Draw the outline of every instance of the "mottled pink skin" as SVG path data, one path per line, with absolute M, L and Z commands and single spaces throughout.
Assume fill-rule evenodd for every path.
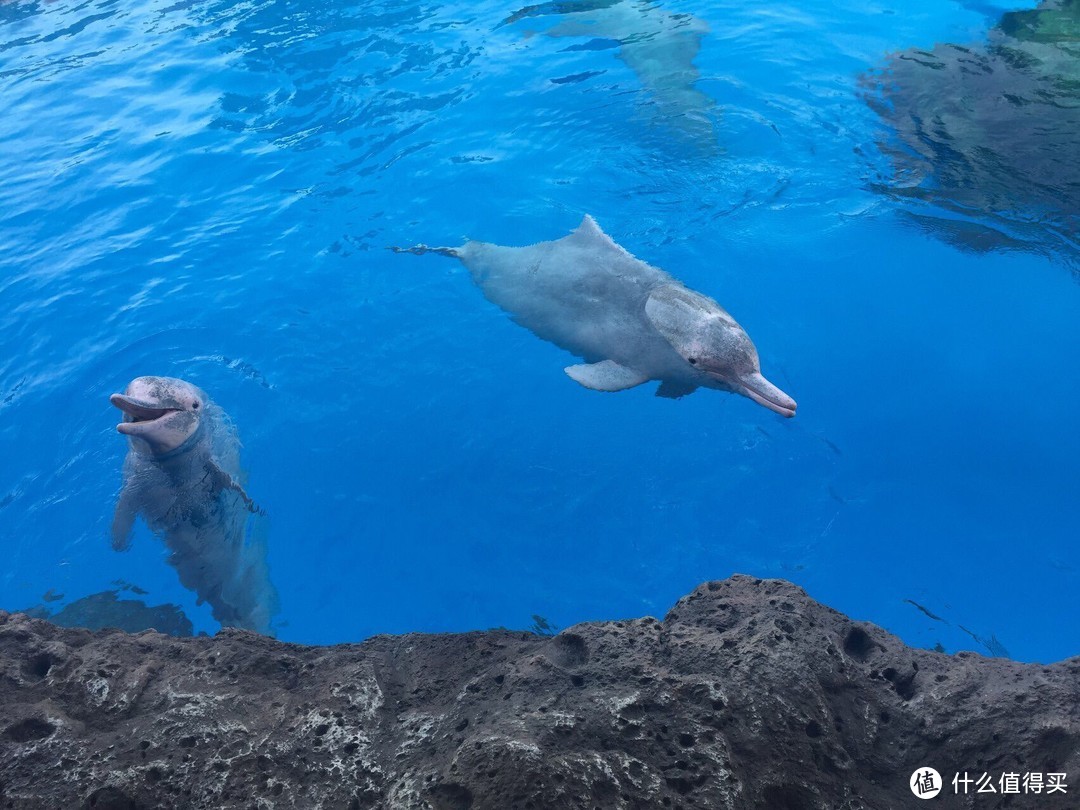
M 697 384 L 736 392 L 787 418 L 795 416 L 797 404 L 791 397 L 770 382 L 761 374 L 759 356 L 755 346 L 743 328 L 713 299 L 677 284 L 661 285 L 653 290 L 645 306 L 646 314 L 653 326 L 669 343 L 682 360 L 704 379 Z
M 740 392 L 757 403 L 785 417 L 790 418 L 795 416 L 797 404 L 793 399 L 771 383 L 759 373 L 741 378 L 742 385 Z
M 127 387 L 124 394 L 113 394 L 109 401 L 124 413 L 124 420 L 117 425 L 117 431 L 128 437 L 133 450 L 146 455 L 162 455 L 180 447 L 198 430 L 201 416 L 207 402 L 207 395 L 194 385 L 176 378 L 145 376 L 134 379 Z

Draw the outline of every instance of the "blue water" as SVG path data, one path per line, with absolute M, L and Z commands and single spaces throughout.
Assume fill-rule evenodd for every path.
M 270 571 L 280 595 L 279 638 L 317 643 L 359 639 L 374 633 L 530 626 L 536 613 L 554 624 L 662 613 L 698 582 L 739 572 L 789 578 L 835 608 L 885 626 L 916 646 L 987 650 L 990 639 L 1017 659 L 1048 661 L 1080 653 L 1079 511 L 1080 289 L 1071 259 L 1051 252 L 961 250 L 910 224 L 899 202 L 873 189 L 892 169 L 879 145 L 889 136 L 864 99 L 860 77 L 905 47 L 981 42 L 995 21 L 985 7 L 931 0 L 712 3 L 666 0 L 656 9 L 705 21 L 696 64 L 697 126 L 687 129 L 608 37 L 548 37 L 560 15 L 530 16 L 500 26 L 516 10 L 501 3 L 147 2 L 0 2 L 0 542 L 0 608 L 30 608 L 50 589 L 66 602 L 129 582 L 149 592 L 146 601 L 178 603 L 201 630 L 216 630 L 208 609 L 181 587 L 160 542 L 140 527 L 129 553 L 111 551 L 108 534 L 125 449 L 108 396 L 139 374 L 175 375 L 198 383 L 233 417 L 243 441 L 249 491 L 270 513 Z M 755 339 L 766 375 L 800 402 L 790 422 L 745 399 L 706 390 L 676 401 L 653 397 L 652 385 L 613 395 L 586 391 L 561 372 L 575 358 L 533 336 L 484 299 L 455 261 L 390 254 L 388 244 L 459 244 L 465 237 L 515 246 L 565 235 L 588 211 L 625 248 L 720 301 Z

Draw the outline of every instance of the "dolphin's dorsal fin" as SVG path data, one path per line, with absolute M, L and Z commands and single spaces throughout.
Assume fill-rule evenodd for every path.
M 595 247 L 600 247 L 607 250 L 614 250 L 621 254 L 630 255 L 625 249 L 613 241 L 600 227 L 591 215 L 585 214 L 579 226 L 565 239 L 579 244 Z
M 625 390 L 646 382 L 649 378 L 640 372 L 622 365 L 612 360 L 605 360 L 596 363 L 588 364 L 581 364 L 567 367 L 563 370 L 569 377 L 585 387 L 594 390 L 612 392 Z
M 585 214 L 580 224 L 573 232 L 578 235 L 600 238 L 610 238 L 602 230 L 594 218 L 589 214 Z

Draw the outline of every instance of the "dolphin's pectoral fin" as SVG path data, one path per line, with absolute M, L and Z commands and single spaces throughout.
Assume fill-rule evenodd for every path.
M 212 477 L 212 481 L 216 491 L 231 490 L 238 494 L 251 514 L 263 515 L 267 513 L 251 499 L 241 485 L 226 472 L 219 467 L 214 461 L 210 460 L 208 464 L 208 474 Z
M 661 382 L 655 393 L 657 397 L 677 399 L 692 393 L 697 389 L 697 386 L 688 383 L 666 380 Z
M 134 495 L 132 489 L 126 485 L 122 490 L 116 505 L 111 530 L 112 546 L 115 551 L 126 551 L 130 546 L 132 532 L 137 512 L 134 501 Z
M 594 390 L 613 392 L 625 390 L 646 382 L 649 377 L 633 369 L 623 366 L 612 360 L 605 360 L 597 363 L 575 365 L 567 367 L 563 370 L 569 377 L 585 387 Z

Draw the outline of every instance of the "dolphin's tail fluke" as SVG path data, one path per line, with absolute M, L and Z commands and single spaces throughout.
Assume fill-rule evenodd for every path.
M 460 249 L 456 248 L 440 247 L 430 247 L 424 244 L 420 244 L 412 247 L 404 248 L 392 245 L 389 249 L 396 253 L 406 253 L 418 255 L 422 255 L 429 252 L 444 256 L 455 258 L 460 258 Z

